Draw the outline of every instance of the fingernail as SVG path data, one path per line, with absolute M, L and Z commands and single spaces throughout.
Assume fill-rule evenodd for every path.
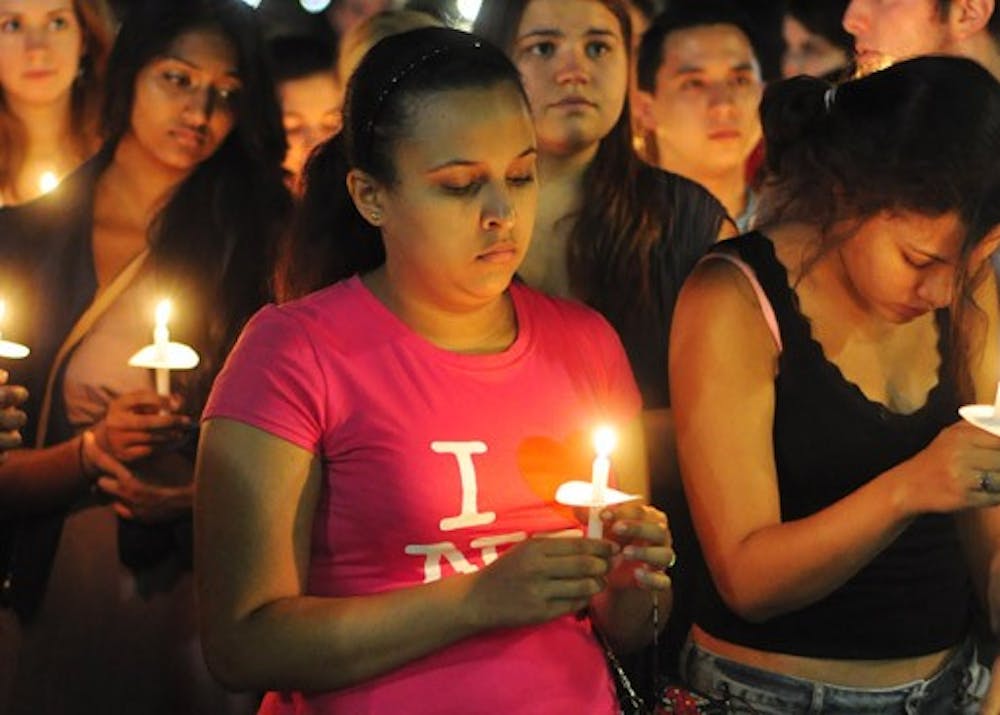
M 626 524 L 619 522 L 612 526 L 612 531 L 617 534 L 623 534 L 627 532 L 628 528 Z
M 631 559 L 635 557 L 637 551 L 636 547 L 630 545 L 626 545 L 622 551 L 622 553 L 626 558 Z
M 611 521 L 614 517 L 614 513 L 609 510 L 605 510 L 600 513 L 600 518 L 604 521 Z

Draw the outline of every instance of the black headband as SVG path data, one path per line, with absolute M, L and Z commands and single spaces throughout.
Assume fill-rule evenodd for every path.
M 364 144 L 366 151 L 370 153 L 374 138 L 375 125 L 383 107 L 389 97 L 403 80 L 417 69 L 439 57 L 451 52 L 454 47 L 447 45 L 438 45 L 429 49 L 423 54 L 398 69 L 389 79 L 378 94 L 371 108 L 370 118 L 364 127 L 365 140 Z M 470 43 L 471 47 L 478 49 L 483 47 L 483 42 L 477 39 Z

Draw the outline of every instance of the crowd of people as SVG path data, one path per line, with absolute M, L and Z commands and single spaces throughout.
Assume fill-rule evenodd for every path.
M 0 0 L 0 337 L 31 348 L 18 358 L 0 341 L 0 711 L 12 713 L 639 713 L 672 712 L 1000 714 L 1000 667 L 994 667 L 1000 596 L 1000 437 L 959 418 L 960 406 L 1000 401 L 1000 301 L 992 256 L 1000 244 L 1000 18 L 993 0 L 789 0 L 783 11 L 784 79 L 764 75 L 764 43 L 747 4 L 729 0 L 486 0 L 468 31 L 429 7 L 340 0 L 308 35 L 269 34 L 257 11 L 239 0 L 142 0 L 112 9 L 104 0 Z M 561 504 L 556 489 L 599 470 L 590 436 L 598 425 L 615 428 L 610 475 L 621 501 Z M 187 344 L 200 359 L 179 369 L 132 366 L 150 338 L 155 353 Z

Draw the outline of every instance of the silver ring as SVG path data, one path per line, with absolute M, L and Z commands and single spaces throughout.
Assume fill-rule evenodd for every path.
M 676 565 L 677 561 L 677 556 L 676 552 L 672 552 L 671 558 L 669 562 L 666 566 L 668 570 L 672 568 Z
M 1000 493 L 1000 484 L 995 480 L 992 472 L 988 470 L 981 470 L 980 475 L 979 484 L 980 490 L 988 494 L 996 494 Z

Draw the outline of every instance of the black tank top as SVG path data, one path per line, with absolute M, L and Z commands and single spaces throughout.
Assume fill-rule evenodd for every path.
M 799 310 L 798 300 L 768 238 L 756 232 L 722 243 L 716 250 L 734 250 L 754 271 L 775 312 L 783 344 L 775 380 L 775 408 L 773 436 L 783 521 L 796 520 L 820 511 L 926 447 L 941 429 L 957 419 L 958 395 L 944 356 L 948 355 L 948 312 L 938 311 L 938 350 L 942 360 L 937 383 L 920 409 L 910 414 L 898 414 L 867 398 L 857 386 L 845 379 L 838 367 L 826 359 L 821 346 L 812 338 L 810 324 Z M 726 607 L 709 577 L 703 580 L 695 621 L 706 631 L 722 639 L 762 650 L 820 658 L 881 659 L 922 655 L 956 645 L 971 628 L 972 601 L 970 584 L 953 517 L 946 515 L 920 516 L 893 542 L 856 575 L 819 602 L 761 623 L 746 622 Z M 738 489 L 739 475 L 733 474 L 733 486 Z

